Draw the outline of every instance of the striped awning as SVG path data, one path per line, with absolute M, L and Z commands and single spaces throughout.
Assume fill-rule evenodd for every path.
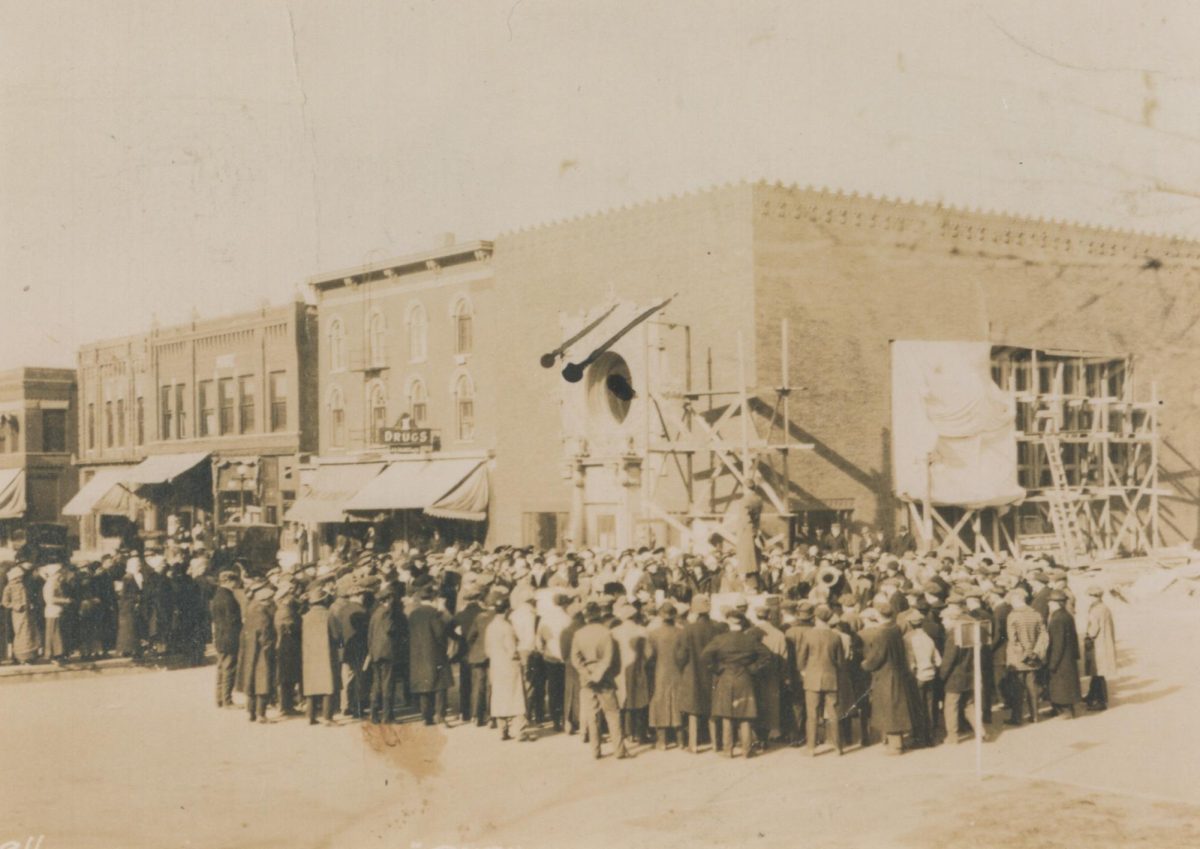
M 26 480 L 24 468 L 13 469 L 0 469 L 0 519 L 11 519 L 23 517 L 26 510 Z

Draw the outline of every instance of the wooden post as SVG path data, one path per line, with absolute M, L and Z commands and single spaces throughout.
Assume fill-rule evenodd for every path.
M 737 345 L 740 388 L 739 396 L 741 423 L 741 432 L 742 466 L 743 476 L 746 481 L 748 489 L 753 480 L 750 457 L 749 440 L 749 411 L 745 365 L 743 333 L 739 331 L 737 335 Z
M 1150 549 L 1161 545 L 1159 521 L 1159 446 L 1157 381 L 1151 381 L 1151 401 L 1152 405 L 1149 411 L 1151 418 L 1150 424 L 1151 438 L 1150 442 L 1151 450 L 1150 465 L 1151 481 L 1150 504 Z
M 926 546 L 926 552 L 934 550 L 933 537 L 933 521 L 931 493 L 932 474 L 931 470 L 933 453 L 927 453 L 925 459 L 925 487 L 923 503 L 922 532 Z
M 976 619 L 972 624 L 974 632 L 974 643 L 973 647 L 974 669 L 973 681 L 974 693 L 974 728 L 977 778 L 982 779 L 983 775 L 982 760 L 983 729 L 982 706 L 983 693 L 981 663 L 982 654 L 981 647 L 983 637 L 982 622 Z

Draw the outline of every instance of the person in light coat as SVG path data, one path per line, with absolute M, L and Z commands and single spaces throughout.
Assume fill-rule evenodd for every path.
M 1085 674 L 1090 675 L 1091 679 L 1085 702 L 1088 710 L 1103 710 L 1107 708 L 1110 694 L 1108 681 L 1117 675 L 1117 653 L 1114 622 L 1111 611 L 1103 601 L 1103 588 L 1094 585 L 1089 591 L 1092 601 L 1088 614 L 1085 638 Z
M 39 655 L 41 638 L 34 613 L 32 594 L 24 567 L 16 566 L 10 569 L 0 604 L 10 612 L 12 624 L 12 650 L 15 661 L 19 663 L 32 663 Z
M 495 614 L 487 626 L 484 637 L 484 645 L 488 660 L 490 693 L 489 708 L 491 716 L 502 729 L 502 740 L 518 739 L 521 743 L 531 739 L 525 732 L 526 707 L 524 678 L 520 653 L 518 649 L 516 632 L 509 618 L 509 602 L 506 596 L 498 594 L 489 599 Z

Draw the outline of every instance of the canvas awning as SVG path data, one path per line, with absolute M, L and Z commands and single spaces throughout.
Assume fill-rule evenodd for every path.
M 175 479 L 191 470 L 209 458 L 209 452 L 159 455 L 148 457 L 136 466 L 129 470 L 126 480 L 131 486 L 138 486 L 170 483 Z
M 25 471 L 21 468 L 0 470 L 0 519 L 13 519 L 22 517 L 26 510 L 26 500 Z
M 486 473 L 481 459 L 439 458 L 395 462 L 360 490 L 345 506 L 348 511 L 379 511 L 413 509 L 422 509 L 432 513 L 430 509 L 449 499 L 445 510 L 473 514 L 486 513 Z M 482 486 L 473 474 L 483 469 Z M 482 512 L 477 506 L 481 494 L 484 500 Z
M 465 479 L 435 503 L 424 510 L 426 514 L 439 518 L 475 521 L 486 521 L 489 496 L 489 484 L 486 464 L 481 462 Z
M 313 482 L 302 491 L 300 496 L 284 516 L 286 521 L 309 523 L 333 523 L 343 521 L 347 502 L 384 469 L 384 463 L 352 463 L 320 466 L 315 470 Z
M 93 476 L 62 509 L 62 514 L 66 516 L 86 516 L 93 512 L 112 515 L 129 515 L 132 496 L 126 485 L 126 480 L 133 468 L 129 466 L 106 467 L 97 470 Z

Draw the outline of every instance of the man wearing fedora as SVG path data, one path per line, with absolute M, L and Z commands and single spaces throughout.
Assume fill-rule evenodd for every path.
M 1075 620 L 1066 608 L 1068 596 L 1062 589 L 1055 589 L 1048 595 L 1050 613 L 1047 627 L 1049 638 L 1046 665 L 1049 699 L 1057 715 L 1073 719 L 1076 714 L 1076 705 L 1081 699 L 1078 663 L 1080 656 Z
M 417 592 L 417 605 L 408 616 L 410 691 L 418 696 L 422 717 L 425 724 L 445 723 L 446 693 L 453 682 L 448 653 L 448 632 L 451 619 L 443 608 L 434 604 L 437 594 L 436 588 L 428 582 Z
M 330 598 L 326 584 L 316 584 L 310 588 L 307 595 L 308 609 L 302 617 L 302 690 L 307 700 L 307 712 L 309 724 L 315 725 L 319 714 L 326 725 L 332 725 L 340 687 L 340 660 L 329 613 Z
M 381 722 L 390 723 L 395 721 L 394 709 L 396 644 L 397 630 L 395 604 L 395 584 L 386 581 L 376 590 L 368 626 L 367 649 L 370 666 L 370 693 L 368 706 L 371 722 L 377 724 Z
M 241 608 L 232 590 L 239 585 L 239 578 L 236 572 L 224 571 L 219 574 L 217 588 L 214 592 L 210 605 L 214 649 L 217 657 L 216 703 L 218 708 L 232 706 L 232 697 L 242 625 Z

